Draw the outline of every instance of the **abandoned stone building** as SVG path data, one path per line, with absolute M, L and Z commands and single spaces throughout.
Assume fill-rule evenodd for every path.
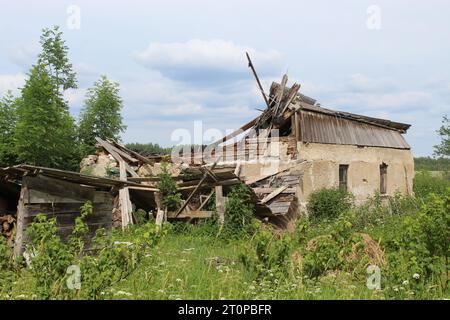
M 253 130 L 252 138 L 247 136 L 235 144 L 235 162 L 240 164 L 240 178 L 246 181 L 253 181 L 262 176 L 269 176 L 284 171 L 295 172 L 299 179 L 296 188 L 296 194 L 300 207 L 305 207 L 310 192 L 324 188 L 341 187 L 352 193 L 358 203 L 379 192 L 382 197 L 391 196 L 398 192 L 402 194 L 411 194 L 414 175 L 414 163 L 411 149 L 403 136 L 411 125 L 387 120 L 327 109 L 321 106 L 313 99 L 298 93 L 290 97 L 295 90 L 273 83 L 270 92 L 271 105 L 258 117 L 242 128 L 246 130 L 249 126 Z M 270 137 L 266 130 L 278 129 L 276 137 Z M 233 159 L 228 158 L 228 163 L 233 163 Z
M 40 212 L 56 218 L 59 233 L 63 238 L 70 234 L 81 205 L 88 200 L 93 203 L 94 213 L 88 220 L 91 235 L 99 228 L 124 227 L 137 221 L 134 213 L 141 208 L 160 224 L 165 219 L 180 219 L 189 221 L 217 216 L 223 224 L 227 195 L 232 187 L 242 183 L 247 185 L 257 218 L 283 229 L 291 229 L 297 216 L 305 211 L 308 197 L 313 191 L 323 188 L 343 188 L 354 194 L 356 202 L 362 202 L 377 192 L 386 198 L 396 193 L 411 194 L 414 175 L 414 162 L 410 148 L 403 136 L 411 125 L 381 119 L 332 110 L 322 107 L 313 99 L 299 93 L 299 85 L 286 86 L 288 76 L 284 76 L 281 84 L 273 83 L 267 96 L 262 90 L 267 107 L 255 118 L 234 132 L 209 145 L 191 149 L 183 153 L 176 149 L 171 155 L 143 155 L 115 141 L 98 139 L 97 152 L 82 160 L 80 173 L 24 165 L 0 169 L 0 216 L 2 231 L 17 254 L 22 253 L 25 240 L 25 229 Z M 178 208 L 171 211 L 162 205 L 159 185 L 162 162 L 168 163 L 170 174 L 175 181 L 182 200 Z M 215 198 L 215 210 L 206 210 L 211 200 Z

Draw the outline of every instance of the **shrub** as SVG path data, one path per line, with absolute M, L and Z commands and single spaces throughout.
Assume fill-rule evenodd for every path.
M 176 183 L 169 172 L 167 163 L 163 162 L 161 165 L 161 169 L 162 171 L 159 175 L 160 180 L 158 184 L 158 188 L 162 195 L 162 202 L 165 207 L 169 210 L 175 210 L 180 207 L 181 203 L 181 195 L 178 191 Z
M 439 287 L 442 292 L 448 289 L 448 264 L 450 229 L 450 194 L 443 196 L 431 194 L 426 200 L 418 214 L 409 216 L 397 222 L 394 229 L 383 242 L 389 253 L 388 256 L 389 266 L 387 270 L 387 276 L 388 293 L 398 295 L 398 289 L 405 281 L 414 285 L 415 293 L 420 293 L 420 288 L 427 282 L 432 282 L 434 287 Z
M 347 211 L 351 209 L 353 204 L 353 198 L 352 194 L 342 189 L 330 188 L 325 188 L 314 192 L 310 194 L 308 201 L 307 209 L 309 215 L 312 219 L 335 218 Z
M 136 268 L 138 263 L 142 258 L 147 248 L 155 246 L 167 231 L 164 225 L 162 230 L 152 223 L 136 226 L 131 226 L 126 233 L 119 233 L 115 232 L 112 236 L 107 234 L 104 229 L 98 229 L 92 242 L 89 254 L 85 249 L 85 238 L 89 230 L 85 220 L 92 212 L 92 204 L 88 202 L 81 207 L 81 215 L 76 218 L 75 226 L 66 244 L 56 235 L 56 218 L 49 219 L 43 214 L 39 214 L 34 222 L 26 229 L 31 241 L 27 246 L 26 250 L 31 256 L 31 266 L 30 271 L 35 281 L 36 291 L 38 299 L 63 298 L 81 298 L 98 299 L 105 290 L 115 283 L 124 279 Z M 69 276 L 68 272 L 70 265 L 79 267 L 81 274 L 81 288 L 72 291 L 65 285 Z
M 225 206 L 225 219 L 224 226 L 221 233 L 222 237 L 226 239 L 237 238 L 250 234 L 251 232 L 255 230 L 253 222 L 254 222 L 254 206 L 250 200 L 250 193 L 247 186 L 241 183 L 240 185 L 234 186 L 228 196 L 228 200 Z
M 0 237 L 0 270 L 6 270 L 11 266 L 12 262 L 12 250 L 9 248 L 5 239 L 1 234 Z
M 292 236 L 286 233 L 280 234 L 275 234 L 271 226 L 265 226 L 259 223 L 258 231 L 256 232 L 249 243 L 244 247 L 244 251 L 240 254 L 240 258 L 245 267 L 250 271 L 256 273 L 256 277 L 259 281 L 265 278 L 279 278 L 288 274 L 291 264 L 290 255 L 294 240 Z

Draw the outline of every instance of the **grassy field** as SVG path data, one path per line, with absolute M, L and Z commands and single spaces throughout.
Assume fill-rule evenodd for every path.
M 124 232 L 117 230 L 112 235 L 100 234 L 95 241 L 98 251 L 89 255 L 83 254 L 82 238 L 86 230 L 81 218 L 78 222 L 70 242 L 64 244 L 56 235 L 56 221 L 41 218 L 32 226 L 33 239 L 32 246 L 37 255 L 32 260 L 32 268 L 27 267 L 23 261 L 13 261 L 7 247 L 0 240 L 0 299 L 450 299 L 448 261 L 449 250 L 450 200 L 449 181 L 426 174 L 417 175 L 415 187 L 416 198 L 397 195 L 384 204 L 377 194 L 358 208 L 352 204 L 350 195 L 331 189 L 318 191 L 310 200 L 309 215 L 298 220 L 296 232 L 291 233 L 277 232 L 253 219 L 253 214 L 240 189 L 232 199 L 226 213 L 230 218 L 221 233 L 214 221 L 192 225 L 183 223 L 165 224 L 161 231 L 152 221 L 133 227 Z M 69 288 L 71 277 L 68 267 L 74 265 L 80 268 L 81 287 Z M 367 270 L 370 265 L 379 267 L 379 288 L 367 287 L 374 273 Z M 89 205 L 81 211 L 89 213 Z
M 129 278 L 112 287 L 108 298 L 121 299 L 377 299 L 382 298 L 382 292 L 367 289 L 365 282 L 354 282 L 349 274 L 333 275 L 323 278 L 319 281 L 308 281 L 298 276 L 293 282 L 292 275 L 272 281 L 260 282 L 255 281 L 255 274 L 245 269 L 239 258 L 239 253 L 242 248 L 242 242 L 238 241 L 228 243 L 205 236 L 168 235 L 159 246 L 147 254 L 142 263 Z

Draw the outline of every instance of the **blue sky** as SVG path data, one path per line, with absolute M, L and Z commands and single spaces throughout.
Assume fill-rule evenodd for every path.
M 202 120 L 203 129 L 218 129 L 224 134 L 253 118 L 264 105 L 245 60 L 245 51 L 249 51 L 265 88 L 273 81 L 280 81 L 282 74 L 287 72 L 291 83 L 301 83 L 301 92 L 314 98 L 323 106 L 413 124 L 406 137 L 416 155 L 431 155 L 438 138 L 436 133 L 443 115 L 450 113 L 450 1 L 445 1 L 304 1 L 92 1 L 2 1 L 0 13 L 0 93 L 22 86 L 27 73 L 39 50 L 39 38 L 42 28 L 59 24 L 70 49 L 69 57 L 77 72 L 79 89 L 65 93 L 75 117 L 83 105 L 85 91 L 102 73 L 120 83 L 124 103 L 123 116 L 128 129 L 123 135 L 124 142 L 157 142 L 163 145 L 174 145 L 172 134 L 175 129 L 194 130 L 194 122 Z M 67 12 L 72 4 L 80 11 L 79 29 L 73 23 L 74 11 Z

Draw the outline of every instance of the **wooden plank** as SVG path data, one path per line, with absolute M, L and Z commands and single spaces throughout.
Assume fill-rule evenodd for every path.
M 206 179 L 208 176 L 207 172 L 205 172 L 202 178 L 186 200 L 179 210 L 177 211 L 176 215 L 179 215 L 186 207 L 192 198 L 198 190 L 202 184 Z M 213 170 L 217 164 L 220 158 L 219 156 L 217 159 L 211 167 L 211 170 Z
M 163 221 L 164 215 L 164 211 L 160 209 L 157 211 L 156 222 L 155 220 L 156 227 L 157 225 L 160 229 L 161 228 Z
M 24 221 L 27 215 L 26 206 L 25 208 L 24 199 L 25 195 L 27 192 L 27 188 L 26 184 L 22 185 L 22 186 L 19 198 L 17 210 L 16 233 L 14 241 L 14 258 L 16 259 L 22 255 L 24 247 L 23 245 L 25 240 L 25 231 L 26 226 Z
M 281 193 L 289 187 L 287 186 L 281 186 L 269 194 L 261 200 L 261 203 L 264 204 L 266 203 Z
M 201 204 L 199 208 L 196 210 L 201 211 L 206 204 L 207 204 L 214 193 L 214 188 L 209 195 L 207 197 Z
M 159 189 L 157 188 L 151 187 L 153 186 L 148 186 L 148 187 L 144 185 L 143 185 L 139 187 L 137 186 L 132 186 L 128 187 L 128 189 L 137 190 L 139 190 L 151 192 L 159 192 Z
M 155 162 L 155 160 L 150 160 L 152 159 L 143 156 L 136 152 L 132 150 L 127 148 L 121 144 L 115 141 L 111 141 L 114 145 L 116 147 L 127 153 L 131 154 L 137 159 L 145 163 L 153 165 Z
M 119 190 L 119 197 L 121 206 L 121 210 L 122 228 L 123 230 L 128 224 L 132 224 L 132 220 L 131 213 L 132 210 L 130 198 L 129 191 L 127 187 L 126 187 Z M 125 161 L 119 157 L 119 163 L 120 179 L 126 181 L 127 179 L 126 174 Z
M 169 212 L 168 211 L 167 218 L 171 219 L 178 218 L 176 219 L 191 218 L 210 218 L 213 216 L 214 212 L 212 211 L 206 211 L 196 210 L 194 211 L 184 212 L 180 214 L 177 216 L 175 212 Z
M 69 214 L 80 214 L 80 207 L 84 204 L 80 203 L 62 203 L 54 204 L 48 203 L 50 204 L 27 204 L 26 207 L 27 211 L 27 215 L 34 218 L 37 214 L 42 213 L 50 215 Z M 98 203 L 93 205 L 93 210 L 92 215 L 96 215 L 100 212 L 112 212 L 113 203 Z
M 223 194 L 223 188 L 221 185 L 215 187 L 215 195 L 216 205 L 216 209 L 219 219 L 219 223 L 221 226 L 225 223 L 224 222 L 225 204 Z
M 136 163 L 139 161 L 128 154 L 117 148 L 108 142 L 98 137 L 97 137 L 95 138 L 98 143 L 115 158 L 116 157 L 112 154 L 117 154 L 121 156 L 123 158 L 129 161 L 129 162 Z
M 263 175 L 259 177 L 249 180 L 245 181 L 246 185 L 250 185 L 252 184 L 268 178 L 278 174 L 286 171 L 290 169 L 289 167 L 274 173 L 273 174 Z
M 211 150 L 220 144 L 229 140 L 249 129 L 254 126 L 257 122 L 259 118 L 259 116 L 258 116 L 242 126 L 238 129 L 213 143 L 207 146 L 208 147 L 204 150 Z
M 256 188 L 252 188 L 255 193 L 258 194 L 267 194 L 271 193 L 277 189 L 278 188 L 273 188 L 269 187 L 265 188 L 263 187 L 260 187 Z M 286 193 L 293 194 L 296 192 L 295 188 L 288 188 L 282 192 L 283 194 Z
M 27 176 L 23 178 L 23 183 L 27 185 L 27 188 L 30 192 L 28 196 L 32 196 L 31 190 L 39 191 L 35 196 L 42 196 L 42 192 L 48 194 L 48 196 L 53 195 L 57 197 L 70 199 L 82 202 L 90 201 L 94 201 L 95 188 L 93 187 L 77 184 L 78 183 L 69 182 L 59 179 L 39 175 L 35 177 Z M 25 199 L 25 203 L 27 203 L 27 199 Z

